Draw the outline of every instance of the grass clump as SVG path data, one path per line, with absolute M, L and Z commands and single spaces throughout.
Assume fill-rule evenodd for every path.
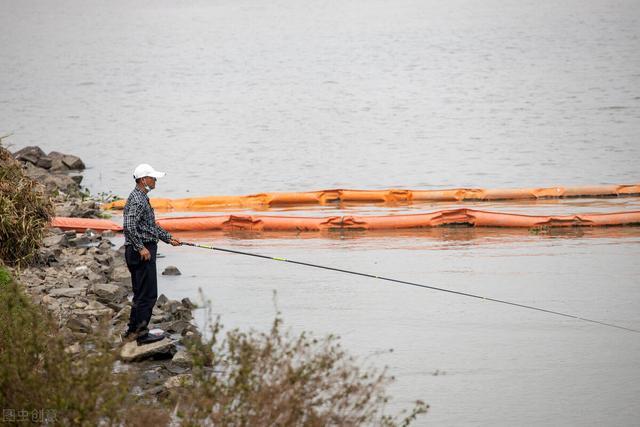
M 40 423 L 49 422 L 59 425 L 117 425 L 124 416 L 121 409 L 127 393 L 128 377 L 111 373 L 114 359 L 107 342 L 97 336 L 88 339 L 76 355 L 65 351 L 65 345 L 57 327 L 41 308 L 34 305 L 12 278 L 6 269 L 0 266 L 0 324 L 2 328 L 0 335 L 0 407 L 20 413 L 28 413 L 30 422 L 35 415 Z
M 0 145 L 0 259 L 10 265 L 26 265 L 34 260 L 53 213 L 53 204 L 40 185 L 30 178 L 24 175 L 21 165 L 15 160 L 9 151 Z

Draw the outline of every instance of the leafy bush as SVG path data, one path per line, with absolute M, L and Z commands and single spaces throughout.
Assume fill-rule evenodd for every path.
M 20 165 L 4 147 L 0 146 L 0 259 L 9 264 L 25 265 L 32 261 L 36 255 L 53 212 L 53 205 L 49 198 L 35 181 L 25 176 Z
M 257 426 L 262 425 L 311 426 L 409 425 L 418 415 L 426 412 L 428 406 L 418 400 L 410 414 L 402 420 L 383 413 L 388 398 L 384 388 L 391 380 L 386 374 L 371 367 L 362 367 L 342 349 L 335 335 L 317 339 L 305 333 L 295 336 L 282 328 L 282 319 L 277 315 L 269 332 L 231 330 L 222 337 L 222 328 L 219 319 L 211 326 L 211 339 L 204 341 L 199 339 L 189 342 L 189 350 L 194 362 L 193 378 L 178 396 L 178 417 L 187 425 Z
M 114 358 L 107 342 L 98 336 L 92 337 L 75 356 L 65 351 L 64 341 L 57 327 L 40 307 L 34 305 L 4 268 L 0 267 L 0 324 L 2 328 L 0 335 L 0 408 L 28 412 L 30 421 L 33 414 L 38 414 L 40 422 L 46 417 L 60 425 L 80 425 L 117 424 L 123 415 L 121 409 L 127 393 L 128 380 L 125 376 L 112 374 Z

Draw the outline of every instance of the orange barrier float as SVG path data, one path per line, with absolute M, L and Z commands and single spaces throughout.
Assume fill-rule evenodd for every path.
M 588 214 L 553 216 L 541 216 L 490 212 L 463 208 L 422 214 L 378 216 L 289 217 L 285 216 L 250 215 L 233 215 L 178 217 L 157 218 L 157 223 L 169 232 L 200 231 L 232 231 L 237 230 L 291 232 L 312 232 L 354 230 L 394 230 L 454 226 L 526 228 L 561 227 L 585 227 L 640 225 L 640 211 L 594 214 Z M 105 230 L 122 231 L 122 226 L 107 220 L 78 218 L 54 218 L 52 226 L 67 229 L 84 230 L 90 228 L 98 231 Z
M 423 214 L 380 216 L 295 217 L 250 215 L 231 215 L 196 217 L 174 217 L 157 219 L 158 224 L 169 231 L 232 231 L 230 230 L 309 232 L 349 230 L 380 230 L 411 229 L 446 226 L 493 227 L 528 228 L 546 227 L 607 226 L 640 225 L 640 211 L 599 214 L 589 214 L 554 216 L 539 216 L 480 211 L 471 209 L 455 209 Z
M 101 219 L 85 218 L 54 217 L 49 226 L 67 230 L 75 230 L 78 232 L 83 232 L 88 229 L 91 229 L 95 231 L 122 231 L 123 227 L 120 225 L 109 220 Z
M 340 189 L 305 192 L 264 193 L 242 196 L 216 196 L 178 199 L 152 198 L 151 203 L 154 208 L 161 210 L 194 211 L 201 210 L 210 210 L 223 207 L 236 207 L 245 208 L 305 205 L 324 205 L 336 203 L 364 203 L 409 204 L 413 202 L 438 201 L 449 202 L 474 201 L 520 200 L 559 198 L 636 196 L 640 196 L 640 184 L 632 185 L 615 185 L 567 187 L 497 189 L 469 189 L 465 188 L 441 190 L 406 190 L 400 189 L 378 190 L 352 190 Z M 103 205 L 103 209 L 124 209 L 125 200 L 121 200 Z

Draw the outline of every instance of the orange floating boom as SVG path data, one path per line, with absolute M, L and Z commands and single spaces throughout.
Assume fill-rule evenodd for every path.
M 67 230 L 75 230 L 78 232 L 83 232 L 89 229 L 96 231 L 122 231 L 124 227 L 112 221 L 104 219 L 86 218 L 64 217 L 54 217 L 49 226 Z
M 238 207 L 242 208 L 305 205 L 324 205 L 336 203 L 363 203 L 408 204 L 415 202 L 436 201 L 449 202 L 474 201 L 519 200 L 562 198 L 597 197 L 640 196 L 640 183 L 631 185 L 612 185 L 568 187 L 494 189 L 463 188 L 440 190 L 409 190 L 399 189 L 377 190 L 354 190 L 340 189 L 305 192 L 285 192 L 263 193 L 241 196 L 216 196 L 178 199 L 152 198 L 151 203 L 154 208 L 162 210 L 193 211 L 202 210 L 210 210 L 223 207 Z M 103 205 L 103 209 L 123 209 L 125 201 L 121 200 Z
M 463 208 L 422 214 L 375 216 L 292 217 L 288 216 L 253 215 L 230 215 L 179 217 L 167 217 L 157 219 L 157 223 L 170 232 L 193 231 L 231 231 L 236 230 L 257 231 L 312 232 L 351 230 L 387 230 L 410 229 L 450 226 L 526 228 L 555 227 L 573 227 L 584 226 L 588 227 L 609 226 L 640 225 L 640 211 L 552 216 L 542 216 L 483 211 Z M 123 227 L 110 221 L 98 219 L 72 218 L 54 218 L 51 226 L 67 229 L 84 230 L 89 228 L 98 231 L 106 230 L 121 231 Z

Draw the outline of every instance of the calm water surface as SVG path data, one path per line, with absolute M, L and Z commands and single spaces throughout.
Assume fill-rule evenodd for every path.
M 2 132 L 15 132 L 10 141 L 18 147 L 29 144 L 79 154 L 91 167 L 84 178 L 92 191 L 128 192 L 132 168 L 143 160 L 170 174 L 163 186 L 163 196 L 226 194 L 331 188 L 566 185 L 638 182 L 640 98 L 640 3 L 633 1 L 414 1 L 203 1 L 183 2 L 164 0 L 127 2 L 2 0 L 0 42 L 0 112 Z
M 636 1 L 366 1 L 222 0 L 168 1 L 0 0 L 0 135 L 13 132 L 8 141 L 15 149 L 28 145 L 77 154 L 88 164 L 84 183 L 94 192 L 129 193 L 134 165 L 145 161 L 169 173 L 153 195 L 166 197 L 340 188 L 417 188 L 579 185 L 640 182 L 640 4 Z M 640 337 L 636 334 L 451 295 L 244 257 L 162 246 L 161 268 L 174 263 L 185 273 L 177 278 L 161 277 L 160 290 L 172 297 L 196 296 L 200 286 L 228 326 L 267 328 L 273 318 L 272 289 L 276 289 L 285 321 L 294 329 L 341 334 L 345 347 L 388 368 L 395 377 L 393 408 L 406 407 L 412 399 L 425 399 L 433 409 L 419 424 L 460 425 L 635 425 L 640 415 Z M 540 235 L 525 232 L 462 229 L 403 234 L 322 236 L 213 235 L 199 238 L 204 242 L 471 292 L 640 328 L 640 233 L 634 229 L 576 230 Z M 464 204 L 474 208 L 547 214 L 639 209 L 639 199 Z M 454 204 L 428 204 L 405 207 L 324 207 L 277 211 L 301 215 L 402 213 L 458 207 Z M 390 347 L 394 353 L 372 357 Z

